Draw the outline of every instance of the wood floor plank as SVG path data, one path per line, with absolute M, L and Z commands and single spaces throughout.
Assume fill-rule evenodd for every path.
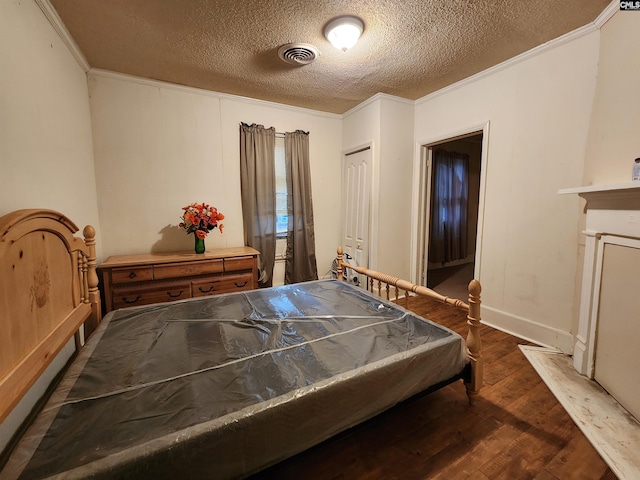
M 500 479 L 523 478 L 534 478 L 555 455 L 557 451 L 565 446 L 571 437 L 576 433 L 575 426 L 561 406 L 557 405 L 542 418 L 535 427 L 531 427 L 526 430 L 510 445 L 509 449 L 499 453 L 480 470 L 490 478 Z
M 542 470 L 535 476 L 533 480 L 564 480 L 561 478 L 559 478 L 554 475 L 550 473 L 546 470 Z
M 501 423 L 497 419 L 491 418 L 486 420 L 485 424 L 491 427 L 485 434 L 469 442 L 456 452 L 455 456 L 450 463 L 441 467 L 439 471 L 433 473 L 432 478 L 440 480 L 459 479 L 472 478 L 475 473 L 480 472 L 479 468 L 486 464 L 494 458 L 496 451 L 501 451 L 508 448 L 522 432 L 520 430 L 510 425 Z
M 486 325 L 482 327 L 486 381 L 475 406 L 469 406 L 462 383 L 457 382 L 429 395 L 396 407 L 367 422 L 254 476 L 253 480 L 266 479 L 350 480 L 355 479 L 378 480 L 402 479 L 481 480 L 509 479 L 563 480 L 567 479 L 612 480 L 616 478 L 545 385 L 518 348 L 518 344 L 530 344 Z M 411 297 L 410 309 L 466 336 L 466 314 L 436 301 Z
M 599 456 L 587 439 L 582 435 L 575 435 L 561 451 L 546 465 L 545 470 L 562 480 L 577 480 L 591 478 L 599 479 L 605 474 L 608 468 L 606 464 Z
M 475 472 L 473 475 L 469 476 L 467 480 L 490 480 L 485 475 L 478 471 L 479 472 Z M 454 477 L 449 477 L 452 478 L 456 478 Z
M 494 385 L 500 381 L 514 374 L 518 369 L 522 367 L 521 358 L 521 352 L 514 350 L 513 346 L 510 346 L 510 349 L 503 353 L 502 352 L 495 354 L 496 357 L 501 359 L 500 363 L 494 365 L 494 367 L 485 373 L 485 385 L 489 386 Z M 491 358 L 493 354 L 485 352 L 485 356 Z

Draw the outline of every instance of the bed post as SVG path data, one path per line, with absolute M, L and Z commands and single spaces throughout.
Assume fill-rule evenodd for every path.
M 89 250 L 89 254 L 87 258 L 87 274 L 88 296 L 85 296 L 85 302 L 91 304 L 92 310 L 92 314 L 85 323 L 85 341 L 95 329 L 101 319 L 101 304 L 100 295 L 98 287 L 99 279 L 96 271 L 97 263 L 95 243 L 95 228 L 88 224 L 83 230 L 84 241 Z
M 343 262 L 343 250 L 342 246 L 338 246 L 337 251 L 337 276 L 338 280 L 342 281 L 344 280 L 343 275 L 342 260 Z
M 469 329 L 467 337 L 467 350 L 470 360 L 470 376 L 465 382 L 468 398 L 471 405 L 475 404 L 475 398 L 483 384 L 483 360 L 481 352 L 482 347 L 479 329 L 480 325 L 481 284 L 475 279 L 468 284 L 469 295 L 468 299 L 469 305 L 469 312 L 467 318 Z

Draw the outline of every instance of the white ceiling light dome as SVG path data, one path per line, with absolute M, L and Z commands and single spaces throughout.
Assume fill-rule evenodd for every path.
M 331 43 L 334 47 L 344 52 L 348 49 L 354 46 L 360 37 L 364 29 L 364 24 L 362 20 L 354 16 L 343 16 L 335 19 L 328 23 L 325 29 L 325 36 Z

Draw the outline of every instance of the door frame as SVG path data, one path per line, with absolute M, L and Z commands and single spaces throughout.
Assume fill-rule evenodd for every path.
M 418 284 L 423 281 L 422 272 L 426 267 L 426 259 L 422 253 L 426 250 L 426 243 L 428 238 L 431 184 L 431 172 L 430 151 L 432 146 L 481 133 L 483 134 L 480 173 L 480 181 L 478 205 L 478 217 L 474 271 L 474 278 L 480 279 L 481 270 L 482 248 L 486 187 L 490 122 L 486 122 L 436 136 L 416 141 L 415 148 L 413 171 L 412 208 L 411 257 L 411 265 L 415 266 L 411 281 Z

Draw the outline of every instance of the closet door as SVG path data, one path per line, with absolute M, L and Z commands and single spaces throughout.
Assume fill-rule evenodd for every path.
M 371 183 L 372 179 L 371 168 L 372 159 L 370 147 L 365 148 L 345 155 L 343 171 L 343 244 L 344 252 L 352 258 L 345 257 L 350 263 L 361 266 L 368 267 L 369 255 L 369 236 L 370 220 L 369 216 L 371 199 Z M 350 272 L 350 281 L 361 282 L 360 276 Z

